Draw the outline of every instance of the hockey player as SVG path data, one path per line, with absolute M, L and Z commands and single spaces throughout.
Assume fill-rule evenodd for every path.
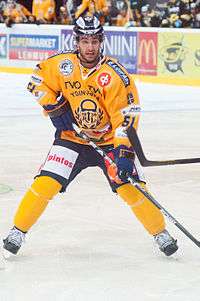
M 131 174 L 145 188 L 145 183 L 141 170 L 125 132 L 128 126 L 137 127 L 138 119 L 137 113 L 139 104 L 138 94 L 133 80 L 124 68 L 115 59 L 103 55 L 104 31 L 100 23 L 96 17 L 80 17 L 76 22 L 73 31 L 75 43 L 75 51 L 57 54 L 38 64 L 28 85 L 28 89 L 37 100 L 51 120 L 56 129 L 55 140 L 39 173 L 22 199 L 14 218 L 14 226 L 4 240 L 4 249 L 16 255 L 24 240 L 25 235 L 42 214 L 49 202 L 57 193 L 65 191 L 67 187 L 82 170 L 91 166 L 97 166 L 102 169 L 113 191 L 119 195 L 128 205 L 149 234 L 153 236 L 161 251 L 168 256 L 176 252 L 178 248 L 176 240 L 172 237 L 165 228 L 165 222 L 162 213 L 140 192 L 126 179 Z M 72 126 L 73 121 L 115 161 L 117 168 L 109 164 L 84 140 L 77 136 Z

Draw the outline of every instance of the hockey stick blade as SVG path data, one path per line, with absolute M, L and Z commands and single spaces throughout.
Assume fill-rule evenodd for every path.
M 153 160 L 148 160 L 145 156 L 144 152 L 142 148 L 141 143 L 135 129 L 133 127 L 129 127 L 127 130 L 127 134 L 130 142 L 134 149 L 137 156 L 139 160 L 141 165 L 145 167 L 152 166 L 161 166 L 170 165 L 183 164 L 200 163 L 200 158 L 193 158 L 168 160 L 161 161 Z

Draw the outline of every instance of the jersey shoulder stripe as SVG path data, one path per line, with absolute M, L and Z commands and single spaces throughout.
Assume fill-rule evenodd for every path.
M 76 51 L 74 50 L 64 50 L 66 51 L 62 50 L 60 51 L 59 51 L 52 55 L 47 58 L 48 59 L 58 56 L 64 54 L 76 54 Z
M 128 75 L 117 62 L 110 59 L 106 61 L 106 64 L 109 66 L 116 72 L 123 82 L 125 86 L 126 87 L 130 85 L 130 80 Z

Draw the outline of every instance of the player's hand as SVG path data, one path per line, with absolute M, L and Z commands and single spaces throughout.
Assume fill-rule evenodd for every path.
M 43 106 L 43 107 L 47 113 L 56 129 L 59 130 L 73 130 L 72 123 L 76 123 L 76 122 L 69 104 L 62 98 L 60 99 L 59 99 L 58 103 L 54 105 Z
M 51 115 L 49 116 L 52 122 L 56 129 L 61 130 L 73 130 L 72 123 L 76 123 L 75 122 L 73 115 L 70 108 L 68 111 L 66 107 L 63 107 L 64 110 L 59 110 L 56 112 L 53 113 L 57 113 L 60 115 L 55 115 L 51 116 Z
M 124 145 L 121 145 L 116 148 L 114 148 L 110 153 L 109 151 L 108 155 L 114 162 L 114 164 L 110 164 L 108 163 L 110 162 L 106 161 L 105 162 L 107 169 L 108 174 L 111 180 L 112 181 L 117 182 L 115 183 L 120 184 L 127 181 L 129 176 L 132 176 L 135 168 L 134 163 L 134 154 L 133 149 L 128 147 Z

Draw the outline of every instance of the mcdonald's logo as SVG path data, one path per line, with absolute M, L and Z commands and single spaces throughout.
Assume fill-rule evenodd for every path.
M 156 66 L 157 60 L 157 55 L 155 42 L 151 39 L 148 40 L 142 39 L 139 46 L 138 61 L 139 65 L 142 64 L 151 64 L 154 66 Z

